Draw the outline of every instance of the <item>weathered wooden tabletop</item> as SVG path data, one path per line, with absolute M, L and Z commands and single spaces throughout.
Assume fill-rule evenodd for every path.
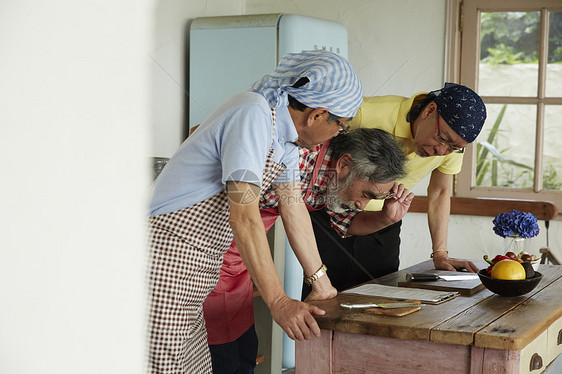
M 496 295 L 486 289 L 469 296 L 460 296 L 438 305 L 424 304 L 420 311 L 400 317 L 372 315 L 361 311 L 341 309 L 340 302 L 388 302 L 393 300 L 350 294 L 340 294 L 334 299 L 312 303 L 327 311 L 325 315 L 315 317 L 322 329 L 403 339 L 467 345 L 490 348 L 516 350 L 523 348 L 562 315 L 562 266 L 554 265 L 540 265 L 539 271 L 543 274 L 543 278 L 537 287 L 527 295 L 516 297 L 504 297 Z M 426 272 L 433 269 L 433 262 L 427 261 L 411 267 L 372 281 L 374 283 L 396 286 L 399 281 L 403 281 L 407 272 Z

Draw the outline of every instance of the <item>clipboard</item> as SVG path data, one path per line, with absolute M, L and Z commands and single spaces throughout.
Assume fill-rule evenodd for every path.
M 341 293 L 354 294 L 403 300 L 407 299 L 414 300 L 418 300 L 423 303 L 432 304 L 440 304 L 450 300 L 460 295 L 460 293 L 455 291 L 441 291 L 422 289 L 399 287 L 368 283 L 344 291 Z

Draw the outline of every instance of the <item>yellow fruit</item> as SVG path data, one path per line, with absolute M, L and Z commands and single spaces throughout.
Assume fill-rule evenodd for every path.
M 524 268 L 519 262 L 511 260 L 502 260 L 495 264 L 492 268 L 491 273 L 491 277 L 496 279 L 511 280 L 520 280 L 526 278 L 526 273 Z

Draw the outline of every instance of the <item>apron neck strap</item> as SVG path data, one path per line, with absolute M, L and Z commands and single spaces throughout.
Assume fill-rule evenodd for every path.
M 318 153 L 313 171 L 313 173 L 308 186 L 306 192 L 304 199 L 305 203 L 312 193 L 312 187 L 316 181 L 324 160 L 326 154 L 330 143 L 330 141 L 325 141 L 322 145 Z

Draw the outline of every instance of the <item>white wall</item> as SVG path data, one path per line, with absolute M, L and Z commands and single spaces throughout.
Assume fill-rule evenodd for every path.
M 493 231 L 492 217 L 483 217 L 452 215 L 450 220 L 448 241 L 449 255 L 452 257 L 472 259 L 481 259 L 485 253 L 489 256 L 503 253 L 504 239 L 496 235 Z M 427 214 L 417 213 L 408 213 L 403 225 L 401 238 L 403 242 L 402 247 L 401 267 L 409 266 L 427 259 L 431 243 L 426 221 Z M 562 225 L 560 221 L 551 221 L 548 233 L 550 247 L 558 259 L 562 259 Z M 540 234 L 529 240 L 529 248 L 528 252 L 540 256 L 539 249 L 547 246 L 547 233 L 544 221 L 539 221 Z
M 304 1 L 292 0 L 246 0 L 246 14 L 252 14 L 281 12 L 305 15 L 337 21 L 345 26 L 348 32 L 349 44 L 349 59 L 358 72 L 363 84 L 365 96 L 390 94 L 410 95 L 416 92 L 439 87 L 443 80 L 445 0 L 426 1 L 422 0 L 350 0 L 346 1 L 334 0 L 308 0 Z
M 145 300 L 144 290 L 146 194 L 151 178 L 148 167 L 149 131 L 149 58 L 152 9 L 150 0 L 115 0 L 111 2 L 64 0 L 40 1 L 12 0 L 0 4 L 0 44 L 3 48 L 0 63 L 1 143 L 3 184 L 0 197 L 2 212 L 0 232 L 0 372 L 8 374 L 50 373 L 65 374 L 88 373 L 139 373 L 143 371 Z
M 170 158 L 184 139 L 188 121 L 187 107 L 189 95 L 188 76 L 189 28 L 191 20 L 198 17 L 233 15 L 243 14 L 243 0 L 154 0 L 156 3 L 154 17 L 154 45 L 148 53 L 152 60 L 151 69 L 151 99 L 152 109 L 151 116 L 153 149 L 150 156 Z

